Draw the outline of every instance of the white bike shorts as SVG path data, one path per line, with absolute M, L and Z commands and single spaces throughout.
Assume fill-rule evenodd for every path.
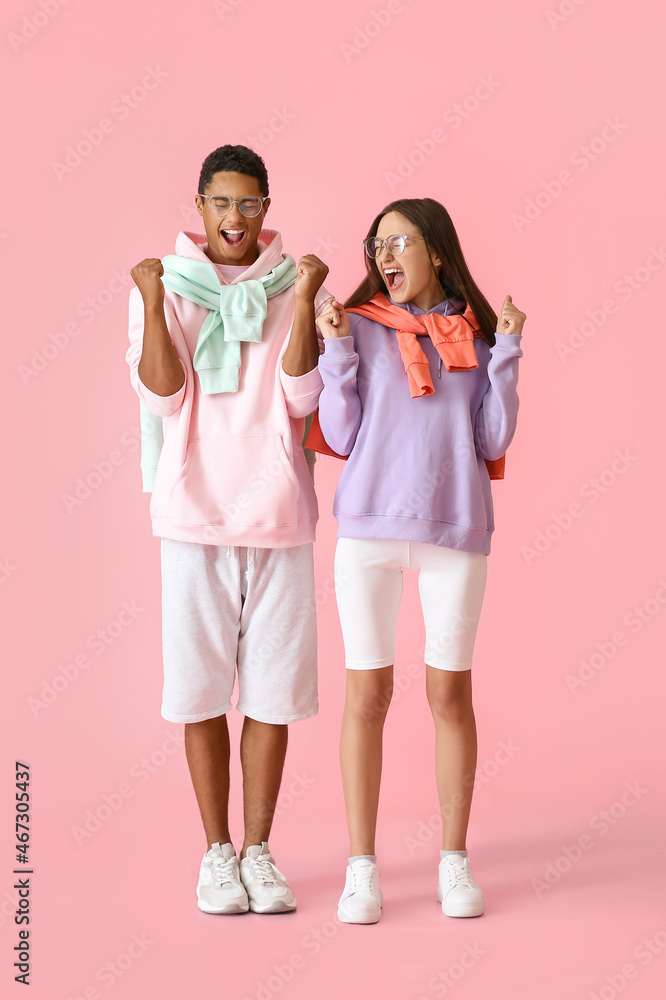
M 374 669 L 395 664 L 395 632 L 402 591 L 402 568 L 419 570 L 418 586 L 426 634 L 424 663 L 436 668 L 458 671 L 471 669 L 474 645 L 487 577 L 487 556 L 428 543 L 400 540 L 366 539 L 338 537 L 334 563 L 335 590 L 348 669 Z

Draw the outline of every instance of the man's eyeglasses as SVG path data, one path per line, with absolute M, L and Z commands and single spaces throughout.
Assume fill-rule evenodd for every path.
M 199 197 L 203 199 L 208 199 L 211 212 L 218 217 L 224 217 L 232 208 L 234 204 L 237 204 L 242 215 L 249 218 L 257 216 L 261 211 L 268 196 L 264 197 L 248 197 L 238 200 L 223 196 L 207 195 L 199 193 Z
M 392 235 L 383 240 L 376 237 L 369 238 L 363 241 L 366 253 L 369 257 L 373 259 L 378 257 L 382 250 L 383 246 L 386 246 L 389 252 L 393 257 L 403 253 L 407 239 L 423 240 L 422 237 L 407 235 Z

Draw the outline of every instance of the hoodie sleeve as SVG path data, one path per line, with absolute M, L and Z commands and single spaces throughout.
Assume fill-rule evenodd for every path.
M 143 345 L 144 317 L 144 309 L 143 300 L 138 288 L 132 288 L 129 297 L 129 334 L 130 346 L 126 354 L 126 360 L 130 368 L 130 377 L 131 383 L 140 399 L 153 414 L 162 417 L 169 416 L 177 412 L 183 403 L 187 382 L 187 369 L 179 357 L 180 362 L 185 374 L 185 380 L 181 388 L 171 395 L 163 396 L 155 393 L 146 387 L 141 380 L 138 373 L 138 367 L 141 357 Z M 167 318 L 167 324 L 169 328 L 177 321 L 169 312 L 168 307 L 165 303 L 165 314 Z
M 351 333 L 346 337 L 325 339 L 325 350 L 319 359 L 319 366 L 324 386 L 319 399 L 318 419 L 322 434 L 327 444 L 339 455 L 348 455 L 352 450 L 361 421 L 361 403 L 357 383 L 357 373 L 359 362 L 359 356 L 355 349 L 354 339 Z M 354 326 L 354 317 L 350 316 L 351 322 Z
M 490 348 L 490 357 L 487 372 L 490 383 L 475 418 L 474 429 L 475 446 L 478 454 L 485 459 L 496 460 L 504 454 L 512 441 L 516 429 L 519 400 L 516 388 L 518 380 L 518 360 L 524 355 L 521 348 L 522 334 L 496 333 L 496 344 Z
M 304 417 L 315 411 L 323 385 L 318 366 L 300 376 L 289 375 L 285 372 L 280 361 L 279 373 L 288 413 L 293 418 Z M 335 297 L 322 285 L 315 296 L 315 319 L 329 301 Z M 316 331 L 320 355 L 324 349 L 324 339 L 318 327 Z

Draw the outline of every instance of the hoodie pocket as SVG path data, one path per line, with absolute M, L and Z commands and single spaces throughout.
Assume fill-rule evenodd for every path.
M 170 495 L 170 516 L 181 522 L 201 524 L 276 526 L 297 523 L 298 481 L 280 435 L 192 439 L 188 445 L 185 463 L 172 487 Z

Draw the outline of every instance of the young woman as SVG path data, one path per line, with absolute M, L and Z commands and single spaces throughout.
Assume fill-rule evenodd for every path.
M 450 215 L 440 203 L 430 198 L 394 200 L 374 219 L 365 240 L 367 276 L 344 305 L 334 299 L 316 319 L 326 344 L 318 363 L 324 385 L 309 446 L 316 447 L 317 424 L 322 436 L 318 449 L 348 457 L 336 491 L 334 509 L 338 527 L 335 561 L 335 586 L 346 657 L 346 700 L 341 733 L 340 756 L 351 851 L 338 916 L 344 922 L 373 923 L 380 919 L 382 899 L 374 846 L 381 773 L 383 727 L 392 692 L 395 630 L 401 595 L 403 568 L 419 569 L 418 585 L 425 627 L 426 690 L 436 729 L 436 776 L 443 826 L 438 895 L 445 915 L 461 917 L 483 914 L 484 897 L 473 876 L 465 845 L 477 755 L 476 729 L 471 694 L 472 654 L 484 592 L 494 521 L 490 479 L 503 477 L 505 452 L 515 433 L 519 400 L 516 392 L 524 316 L 506 295 L 498 318 L 470 275 Z

